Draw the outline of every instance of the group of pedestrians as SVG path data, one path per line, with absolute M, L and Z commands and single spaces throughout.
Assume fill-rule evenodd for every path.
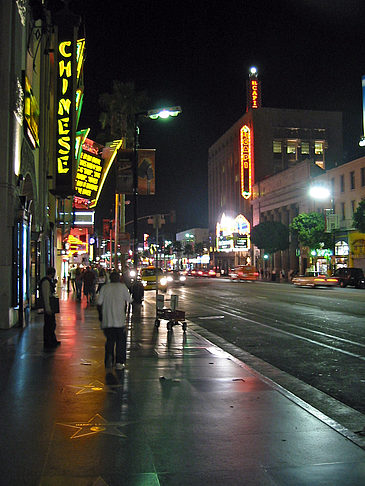
M 82 292 L 86 297 L 87 303 L 94 303 L 96 294 L 99 292 L 102 286 L 109 281 L 107 272 L 104 268 L 100 267 L 87 266 L 82 268 L 78 265 L 70 266 L 67 285 L 68 292 L 73 291 L 76 295 L 77 300 L 81 302 Z
M 123 370 L 126 362 L 126 311 L 131 303 L 138 305 L 142 303 L 144 293 L 142 283 L 136 279 L 132 284 L 128 278 L 128 288 L 125 281 L 118 271 L 114 270 L 109 273 L 102 269 L 98 270 L 88 267 L 82 270 L 78 266 L 70 268 L 70 281 L 78 301 L 81 301 L 82 288 L 88 303 L 96 303 L 102 330 L 106 338 L 104 359 L 106 370 L 110 371 L 114 366 L 116 370 Z M 56 271 L 52 266 L 47 269 L 46 275 L 40 282 L 40 292 L 44 313 L 44 350 L 52 350 L 61 344 L 55 336 L 56 322 L 55 312 L 51 307 L 51 299 L 55 293 L 57 281 L 55 277 Z

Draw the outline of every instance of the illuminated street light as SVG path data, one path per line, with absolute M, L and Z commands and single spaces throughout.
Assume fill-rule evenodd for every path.
M 317 186 L 311 186 L 309 190 L 309 194 L 311 198 L 319 200 L 323 200 L 330 199 L 331 195 L 330 191 L 327 187 L 319 185 Z
M 181 113 L 182 111 L 180 106 L 175 106 L 173 107 L 163 108 L 152 110 L 147 111 L 147 115 L 146 116 L 151 119 L 156 119 L 160 118 L 165 119 L 169 117 L 175 117 Z
M 339 226 L 338 215 L 335 214 L 335 207 L 334 196 L 332 192 L 326 186 L 320 185 L 312 185 L 309 190 L 309 194 L 312 199 L 321 200 L 319 201 L 329 200 L 331 207 L 326 209 L 324 209 L 325 213 L 326 227 L 327 227 L 326 232 L 331 233 L 332 237 L 332 252 L 331 267 L 334 271 L 336 262 L 335 249 L 335 232 Z
M 134 268 L 137 269 L 138 263 L 138 206 L 137 208 L 138 200 L 138 153 L 137 151 L 139 147 L 139 118 L 149 118 L 154 120 L 159 118 L 164 119 L 171 117 L 175 117 L 182 112 L 181 106 L 174 106 L 172 107 L 167 107 L 139 112 L 134 115 L 134 150 L 133 173 L 133 204 L 134 208 L 133 212 L 134 230 L 133 259 Z
M 254 66 L 253 65 L 250 69 L 250 74 L 252 75 L 256 75 L 257 73 L 257 68 Z

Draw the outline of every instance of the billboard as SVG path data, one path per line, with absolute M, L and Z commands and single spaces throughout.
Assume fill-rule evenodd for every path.
M 138 195 L 155 195 L 155 149 L 137 149 L 137 159 Z M 120 194 L 133 195 L 133 173 L 134 159 L 135 155 L 133 149 L 125 149 L 119 150 L 116 160 L 116 193 Z

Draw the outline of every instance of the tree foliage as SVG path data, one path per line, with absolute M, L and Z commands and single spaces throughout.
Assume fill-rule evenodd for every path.
M 291 233 L 297 237 L 301 245 L 306 246 L 312 249 L 318 249 L 324 246 L 327 248 L 331 247 L 331 233 L 325 233 L 325 218 L 323 214 L 315 212 L 307 213 L 303 213 L 294 218 L 290 226 Z
M 103 131 L 105 140 L 109 140 L 125 138 L 128 147 L 132 147 L 134 138 L 134 128 L 135 114 L 146 109 L 148 99 L 145 92 L 137 92 L 134 83 L 130 82 L 125 83 L 118 81 L 113 81 L 112 93 L 104 93 L 99 96 L 99 103 L 101 110 L 99 117 L 99 121 Z
M 195 253 L 200 256 L 204 254 L 204 244 L 201 242 L 197 243 L 196 242 L 194 249 L 195 249 Z
M 289 246 L 289 231 L 287 226 L 280 222 L 272 221 L 268 221 L 259 224 L 253 227 L 251 231 L 251 240 L 257 248 L 264 250 L 269 253 L 272 254 L 280 250 L 286 250 Z
M 356 229 L 361 233 L 365 233 L 365 198 L 363 198 L 360 202 L 356 210 L 353 215 L 353 224 Z
M 184 246 L 184 255 L 186 255 L 188 257 L 192 255 L 193 255 L 193 246 L 189 243 Z

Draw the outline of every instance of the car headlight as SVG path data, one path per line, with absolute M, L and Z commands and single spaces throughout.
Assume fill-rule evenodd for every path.
M 167 285 L 167 279 L 166 277 L 162 277 L 159 282 L 160 282 L 160 285 L 163 286 Z
M 147 281 L 143 280 L 142 279 L 142 284 L 145 288 L 147 285 Z
M 173 280 L 174 279 L 170 276 L 168 276 L 167 279 L 168 282 L 172 282 Z
M 180 281 L 185 281 L 186 279 L 186 277 L 184 276 L 180 276 Z

